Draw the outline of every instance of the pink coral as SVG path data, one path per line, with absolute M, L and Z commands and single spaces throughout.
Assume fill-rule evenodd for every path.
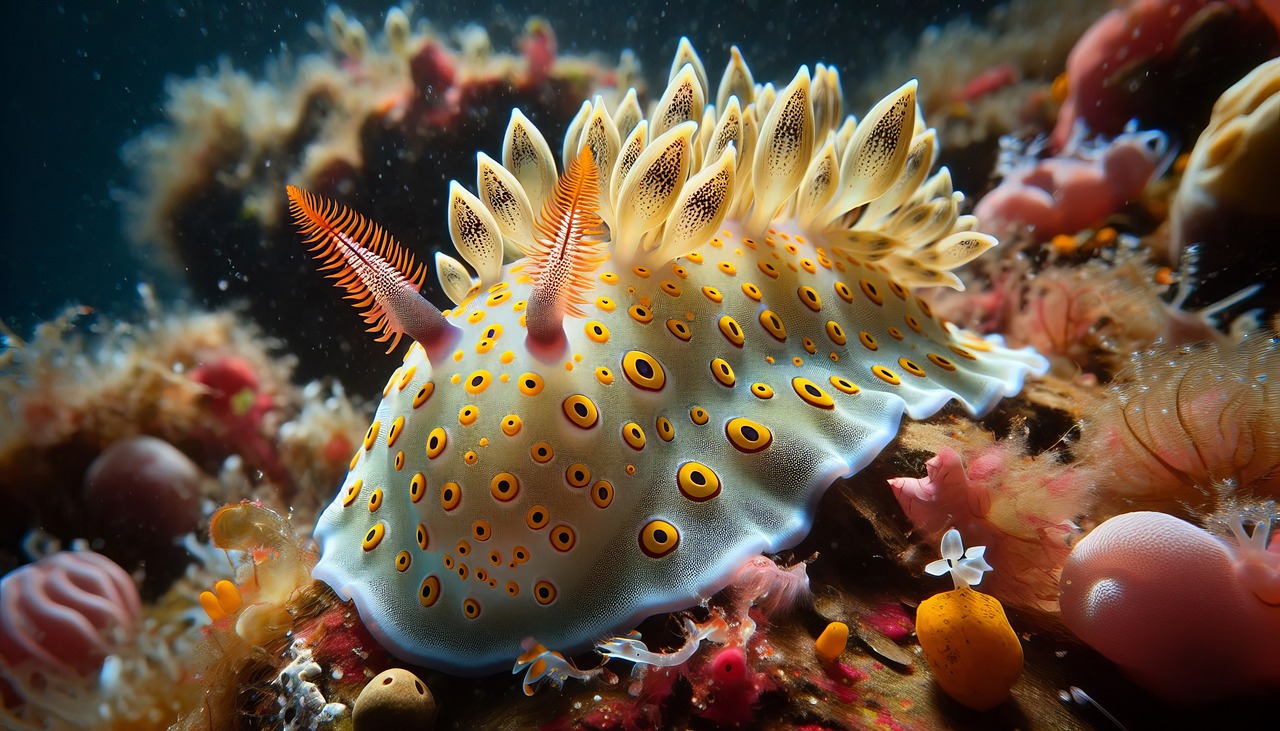
M 1026 226 L 1037 241 L 1046 241 L 1059 234 L 1072 234 L 1099 224 L 1108 216 L 1139 197 L 1149 181 L 1163 168 L 1168 145 L 1166 137 L 1161 132 L 1134 132 L 1120 135 L 1099 151 L 1065 153 L 1057 157 L 1027 161 L 1010 170 L 1001 183 L 978 202 L 974 212 L 986 229 L 998 234 L 1011 234 Z
M 0 672 L 21 687 L 50 683 L 59 677 L 70 680 L 98 673 L 104 660 L 133 635 L 141 612 L 140 598 L 134 582 L 122 568 L 102 555 L 87 551 L 62 551 L 10 572 L 0 582 Z
M 1280 552 L 1275 544 L 1266 550 L 1269 522 L 1254 523 L 1253 538 L 1230 544 L 1183 520 L 1158 512 L 1133 512 L 1107 520 L 1078 543 L 1062 572 L 1061 606 L 1063 621 L 1078 637 L 1121 667 L 1142 686 L 1168 700 L 1180 703 L 1208 702 L 1258 690 L 1280 691 L 1280 601 Z
M 1090 502 L 1092 482 L 1087 472 L 1058 464 L 1053 454 L 1026 460 L 1021 454 L 1022 444 L 1014 441 L 967 446 L 957 442 L 957 446 L 966 449 L 965 457 L 950 447 L 942 447 L 926 465 L 928 475 L 923 478 L 896 478 L 889 481 L 902 508 L 929 543 L 936 543 L 948 528 L 957 528 L 973 545 L 986 545 L 989 563 L 998 568 L 987 581 L 986 590 L 1011 605 L 1053 610 L 1056 606 L 1058 572 L 1069 552 L 1069 543 L 1077 528 L 1072 521 Z

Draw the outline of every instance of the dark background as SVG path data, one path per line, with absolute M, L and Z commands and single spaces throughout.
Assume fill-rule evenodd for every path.
M 119 157 L 122 144 L 163 120 L 164 80 L 169 75 L 188 76 L 225 55 L 238 67 L 259 74 L 267 57 L 285 46 L 298 55 L 316 49 L 304 26 L 324 20 L 325 2 L 190 3 L 181 0 L 6 2 L 10 33 L 4 46 L 4 112 L 7 147 L 3 203 L 5 234 L 0 250 L 0 320 L 25 337 L 35 323 L 53 317 L 63 305 L 76 302 L 121 315 L 137 305 L 135 287 L 141 278 L 153 279 L 123 238 L 120 207 L 112 193 L 131 186 L 130 174 Z M 717 82 L 732 43 L 741 46 L 758 81 L 787 81 L 800 63 L 828 62 L 840 68 L 848 94 L 858 75 L 876 67 L 893 42 L 906 51 L 925 27 L 972 11 L 981 16 L 992 3 L 978 0 L 836 3 L 685 1 L 629 5 L 617 2 L 469 4 L 421 2 L 412 17 L 428 17 L 438 28 L 450 29 L 474 20 L 489 29 L 496 50 L 507 49 L 531 14 L 550 18 L 562 51 L 602 51 L 612 58 L 628 46 L 638 54 L 651 84 L 664 81 L 678 37 L 688 34 Z M 391 0 L 359 0 L 342 4 L 348 15 L 359 18 L 375 35 Z M 176 283 L 158 282 L 162 291 L 178 291 Z

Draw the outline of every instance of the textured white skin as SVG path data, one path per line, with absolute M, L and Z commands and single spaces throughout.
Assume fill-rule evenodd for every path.
M 958 342 L 940 321 L 926 316 L 915 297 L 898 298 L 884 275 L 843 256 L 809 274 L 799 261 L 820 262 L 814 240 L 798 244 L 796 229 L 775 223 L 774 247 L 760 240 L 753 251 L 731 219 L 721 242 L 702 247 L 703 264 L 683 258 L 641 277 L 606 262 L 598 272 L 617 274 L 617 282 L 598 281 L 586 300 L 604 296 L 617 302 L 612 313 L 588 303 L 585 318 L 565 318 L 568 352 L 554 363 L 539 362 L 527 352 L 517 304 L 529 297 L 529 286 L 505 267 L 502 277 L 512 296 L 491 307 L 485 292 L 452 311 L 450 321 L 461 329 L 460 358 L 429 365 L 422 348 L 413 345 L 375 416 L 380 428 L 316 527 L 322 555 L 313 573 L 354 602 L 378 641 L 404 660 L 460 674 L 480 674 L 508 668 L 528 636 L 557 651 L 576 652 L 653 614 L 685 608 L 720 589 L 747 558 L 795 545 L 808 532 L 818 500 L 834 479 L 859 472 L 895 436 L 903 410 L 914 418 L 927 417 L 953 399 L 977 415 L 1021 388 L 1025 375 L 1045 368 L 1041 357 L 964 334 Z M 721 493 L 706 502 L 691 502 L 677 488 L 677 470 L 690 459 L 707 465 L 720 477 Z M 654 356 L 665 370 L 666 384 L 658 393 L 637 388 L 624 375 L 623 354 L 635 348 Z M 751 455 L 734 448 L 724 427 L 734 417 L 748 417 L 772 430 L 772 445 Z M 654 517 L 669 521 L 681 532 L 677 549 L 659 559 L 640 551 L 640 529 Z M 561 402 L 576 392 L 590 397 L 600 412 L 596 426 L 583 430 L 566 419 Z M 835 400 L 830 410 L 807 404 L 792 386 L 793 377 L 806 377 Z M 490 479 L 505 470 L 520 479 L 519 496 L 505 504 L 490 496 Z M 566 554 L 552 549 L 550 529 L 563 522 L 576 532 L 576 545 Z M 418 589 L 429 573 L 441 579 L 441 599 L 428 609 L 419 604 Z M 719 330 L 717 320 L 732 315 L 745 333 L 745 346 L 736 348 Z M 766 306 L 786 324 L 786 341 L 780 343 L 757 320 Z M 588 492 L 599 479 L 612 482 L 616 496 L 604 510 L 594 504 Z M 720 356 L 735 370 L 736 386 L 726 387 L 712 377 L 709 363 Z M 450 513 L 441 508 L 440 491 L 446 480 L 461 485 L 462 503 Z M 633 420 L 644 430 L 648 443 L 638 452 L 622 441 L 622 426 Z M 570 487 L 565 472 L 573 462 L 588 465 L 592 481 L 584 488 Z M 516 381 L 525 372 L 538 373 L 546 383 L 538 396 L 522 395 Z M 424 446 L 436 426 L 449 434 L 443 454 L 429 461 Z M 546 505 L 551 517 L 547 527 L 531 531 L 524 518 L 533 504 Z M 541 579 L 555 584 L 557 599 L 545 607 L 534 601 L 533 585 Z M 482 368 L 493 376 L 482 393 L 468 394 L 461 384 Z M 362 538 L 377 521 L 386 525 L 385 538 L 369 552 L 362 549 Z M 415 506 L 409 498 L 410 479 L 418 471 L 427 477 L 426 495 Z M 551 443 L 555 457 L 545 465 L 533 462 L 530 447 L 541 440 Z M 650 301 L 653 321 L 641 325 L 627 313 L 630 305 Z M 593 319 L 610 330 L 607 343 L 591 342 L 583 329 Z M 812 286 L 823 303 L 817 314 L 802 302 L 796 288 Z M 476 345 L 494 324 L 503 330 L 493 349 L 479 354 Z M 849 342 L 837 347 L 824 329 L 828 319 L 841 323 Z M 667 319 L 683 321 L 693 334 L 687 343 L 667 330 Z M 493 537 L 479 542 L 470 534 L 474 520 L 489 521 Z M 508 413 L 520 416 L 524 426 L 512 437 L 499 428 Z M 891 385 L 871 373 L 874 364 L 898 373 L 902 385 Z M 435 382 L 434 394 L 415 411 L 413 397 L 428 380 Z M 844 376 L 862 389 L 858 394 L 843 394 L 828 379 Z M 664 442 L 654 424 L 662 416 L 674 424 L 674 440 Z M 469 567 L 467 579 L 443 567 L 445 553 Z M 511 551 L 517 544 L 530 550 L 530 560 L 511 569 Z M 480 617 L 468 620 L 460 608 L 468 597 L 480 602 Z M 926 359 L 929 352 L 945 356 L 958 367 L 949 373 Z M 898 362 L 902 356 L 923 367 L 927 377 L 910 376 Z M 458 412 L 468 404 L 480 411 L 474 424 L 462 426 Z M 396 415 L 407 417 L 393 448 L 386 443 Z M 429 530 L 428 550 L 419 549 L 414 534 L 419 521 Z M 759 399 L 749 389 L 758 381 L 773 387 L 773 398 Z M 394 558 L 403 549 L 413 556 L 408 571 L 397 572 Z M 708 410 L 711 420 L 699 427 L 689 416 L 695 405 Z M 863 278 L 884 297 L 877 306 L 860 290 Z M 344 509 L 347 486 L 362 478 L 361 493 Z M 376 487 L 384 491 L 383 503 L 372 515 L 368 497 Z M 612 385 L 601 385 L 593 372 L 602 365 L 614 374 Z M 874 335 L 879 349 L 872 352 L 858 341 L 862 329 Z M 837 279 L 850 287 L 854 302 L 846 304 L 834 288 Z M 757 268 L 760 260 L 772 262 L 781 274 L 776 281 Z M 759 304 L 743 292 L 748 281 L 764 291 Z M 707 284 L 724 294 L 720 305 L 701 293 Z M 956 342 L 974 352 L 970 361 L 947 348 Z M 497 581 L 497 589 L 475 578 L 481 568 Z M 470 543 L 470 555 L 460 558 L 455 547 L 461 539 Z M 919 319 L 924 335 L 907 327 L 906 315 Z M 678 297 L 660 290 L 662 281 L 679 286 Z M 508 580 L 519 583 L 518 597 L 503 591 Z M 397 472 L 392 461 L 402 449 L 406 464 Z M 501 552 L 500 567 L 487 560 L 492 549 Z M 721 260 L 735 265 L 736 275 L 719 270 Z M 468 449 L 479 455 L 475 465 L 463 462 Z M 903 333 L 901 343 L 888 333 L 890 325 Z M 416 371 L 401 388 L 399 382 L 411 366 Z M 812 339 L 817 353 L 807 353 L 804 338 Z

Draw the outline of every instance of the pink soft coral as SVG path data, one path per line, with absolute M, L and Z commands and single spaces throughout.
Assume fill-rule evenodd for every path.
M 114 652 L 135 633 L 141 610 L 139 594 L 131 577 L 110 559 L 89 551 L 62 551 L 10 572 L 0 582 L 0 672 L 19 687 L 42 686 L 62 680 L 73 680 L 98 672 L 107 656 Z
M 1110 519 L 1079 541 L 1061 574 L 1061 619 L 1078 637 L 1123 668 L 1136 681 L 1159 696 L 1177 703 L 1207 702 L 1258 690 L 1280 691 L 1280 575 L 1280 540 L 1267 549 L 1270 521 L 1255 521 L 1251 538 L 1239 524 L 1236 543 L 1228 543 L 1183 520 L 1158 512 L 1133 512 Z
M 923 478 L 896 478 L 889 481 L 902 508 L 929 543 L 936 543 L 947 529 L 956 528 L 973 544 L 986 545 L 989 562 L 1002 568 L 988 579 L 987 591 L 1010 605 L 1051 610 L 1056 608 L 1058 572 L 1069 552 L 1070 541 L 1077 530 L 1072 520 L 1090 504 L 1092 481 L 1087 471 L 1058 464 L 1054 455 L 1024 458 L 1020 441 L 994 443 L 989 440 L 981 445 L 954 443 L 967 452 L 963 455 L 950 447 L 942 447 L 926 465 L 928 475 Z

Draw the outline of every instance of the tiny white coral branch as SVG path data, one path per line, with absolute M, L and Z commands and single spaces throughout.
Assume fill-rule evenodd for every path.
M 953 528 L 944 533 L 941 543 L 941 558 L 930 563 L 924 568 L 927 573 L 934 576 L 940 576 L 950 573 L 956 589 L 975 586 L 981 582 L 984 573 L 993 569 L 984 559 L 985 546 L 975 546 L 965 550 L 958 530 Z

